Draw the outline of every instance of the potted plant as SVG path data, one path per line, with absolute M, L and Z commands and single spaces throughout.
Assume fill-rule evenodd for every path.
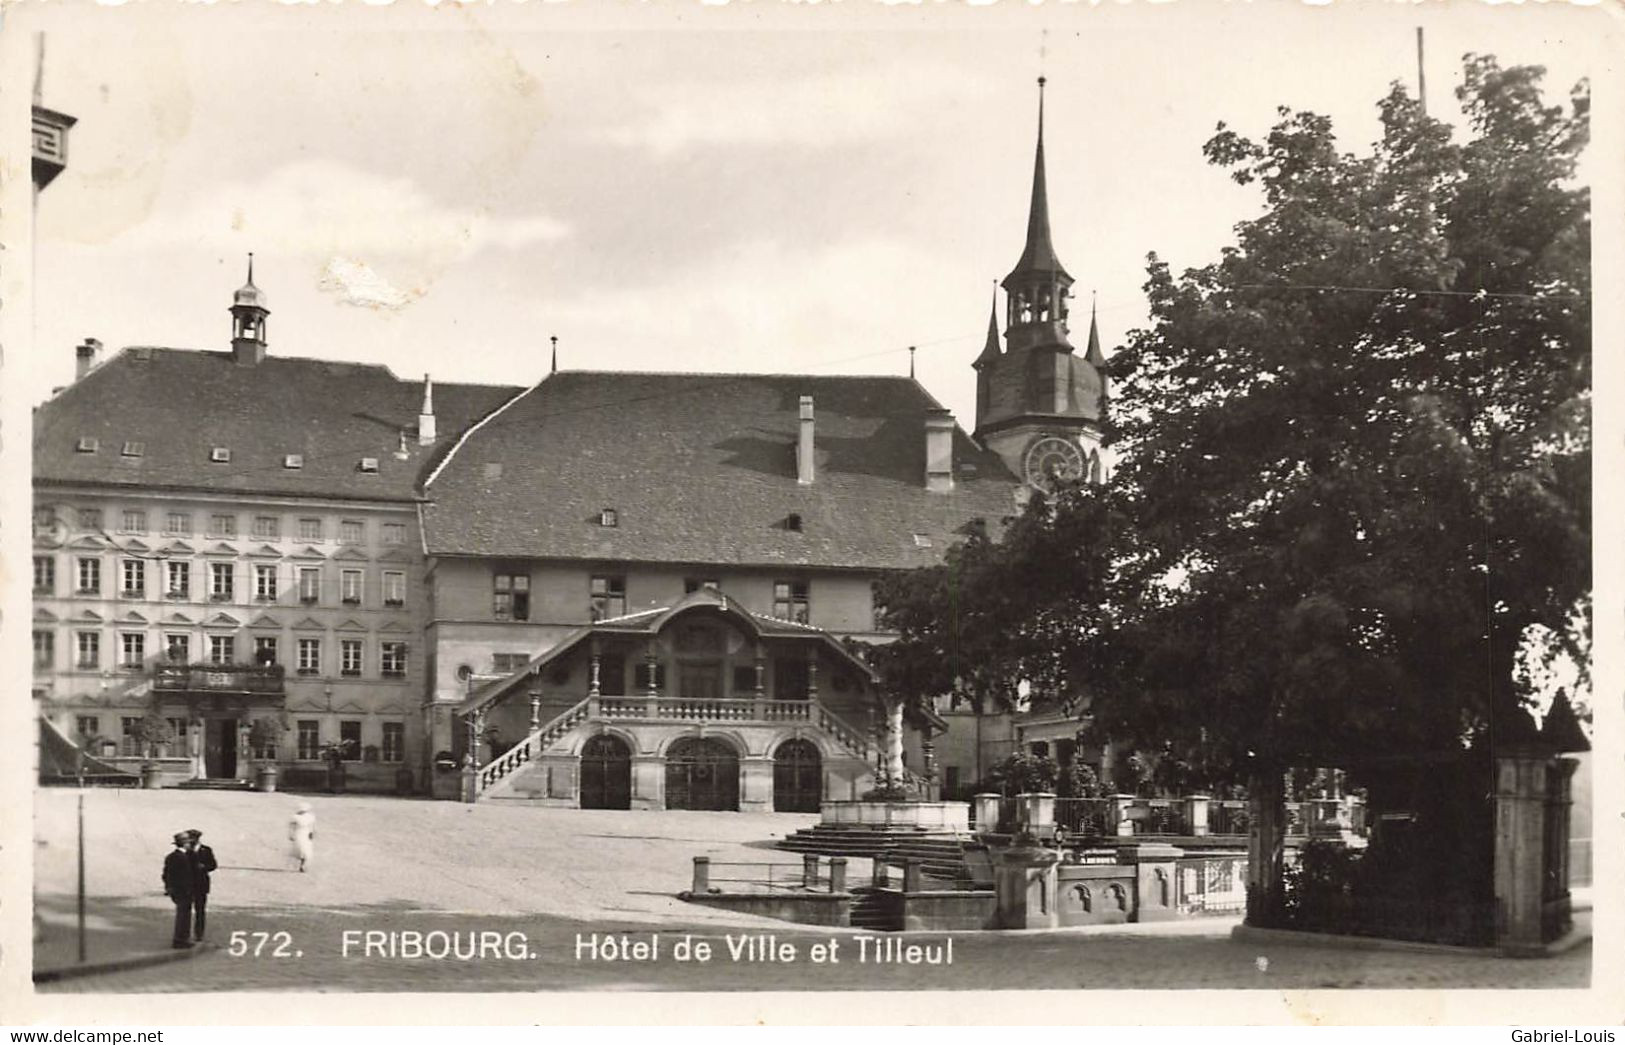
M 136 722 L 133 732 L 134 737 L 145 753 L 145 760 L 142 766 L 142 782 L 145 789 L 159 789 L 162 785 L 162 766 L 157 760 L 157 748 L 175 741 L 175 733 L 168 721 L 154 705 Z
M 274 718 L 262 717 L 252 721 L 249 734 L 250 746 L 256 757 L 255 781 L 257 790 L 263 792 L 276 792 L 278 771 L 274 754 L 283 731 L 281 723 Z

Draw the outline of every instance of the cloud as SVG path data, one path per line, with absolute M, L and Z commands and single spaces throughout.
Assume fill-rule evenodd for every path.
M 406 255 L 445 259 L 465 256 L 483 248 L 515 250 L 568 237 L 571 228 L 559 219 L 539 214 L 512 217 L 495 215 L 482 207 L 440 204 L 409 176 L 378 174 L 331 160 L 307 159 L 280 166 L 254 181 L 230 183 L 211 188 L 173 207 L 161 206 L 132 236 L 140 247 L 160 247 L 180 244 L 233 250 L 251 245 L 266 252 L 323 257 L 394 256 Z
M 782 145 L 823 148 L 843 143 L 860 142 L 915 130 L 924 113 L 985 95 L 991 87 L 984 77 L 924 64 L 901 69 L 867 65 L 826 71 L 804 78 L 762 76 L 743 87 L 736 82 L 646 86 L 635 94 L 632 120 L 603 130 L 601 137 L 619 146 L 644 149 L 663 159 L 702 145 Z

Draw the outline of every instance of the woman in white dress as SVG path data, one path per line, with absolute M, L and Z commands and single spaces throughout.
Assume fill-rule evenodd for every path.
M 313 845 L 315 822 L 315 817 L 309 802 L 300 802 L 290 822 L 289 837 L 293 844 L 293 854 L 298 861 L 298 871 L 305 872 L 313 859 Z

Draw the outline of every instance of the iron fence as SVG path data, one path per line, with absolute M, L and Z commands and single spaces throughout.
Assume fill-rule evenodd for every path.
M 808 853 L 800 863 L 713 861 L 706 857 L 694 857 L 692 892 L 698 893 L 845 892 L 847 858 L 835 857 L 825 860 Z
M 1103 798 L 1072 798 L 1065 797 L 1055 799 L 1055 823 L 1058 828 L 1072 834 L 1103 836 L 1113 832 L 1115 825 L 1110 822 L 1110 800 Z

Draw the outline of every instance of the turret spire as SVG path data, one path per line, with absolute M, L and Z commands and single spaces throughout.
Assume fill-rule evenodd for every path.
M 1098 368 L 1104 365 L 1105 360 L 1101 350 L 1096 317 L 1096 302 L 1093 290 L 1091 296 L 1091 307 L 1090 324 L 1085 357 L 1086 361 Z
M 974 368 L 980 368 L 998 360 L 1001 354 L 1000 339 L 997 317 L 997 283 L 992 294 L 988 329 L 983 351 L 972 364 Z
M 233 317 L 233 352 L 236 362 L 241 365 L 257 365 L 265 356 L 267 339 L 266 322 L 269 312 L 266 295 L 253 283 L 253 255 L 251 251 L 248 255 L 248 273 L 246 283 L 234 293 L 230 311 Z

